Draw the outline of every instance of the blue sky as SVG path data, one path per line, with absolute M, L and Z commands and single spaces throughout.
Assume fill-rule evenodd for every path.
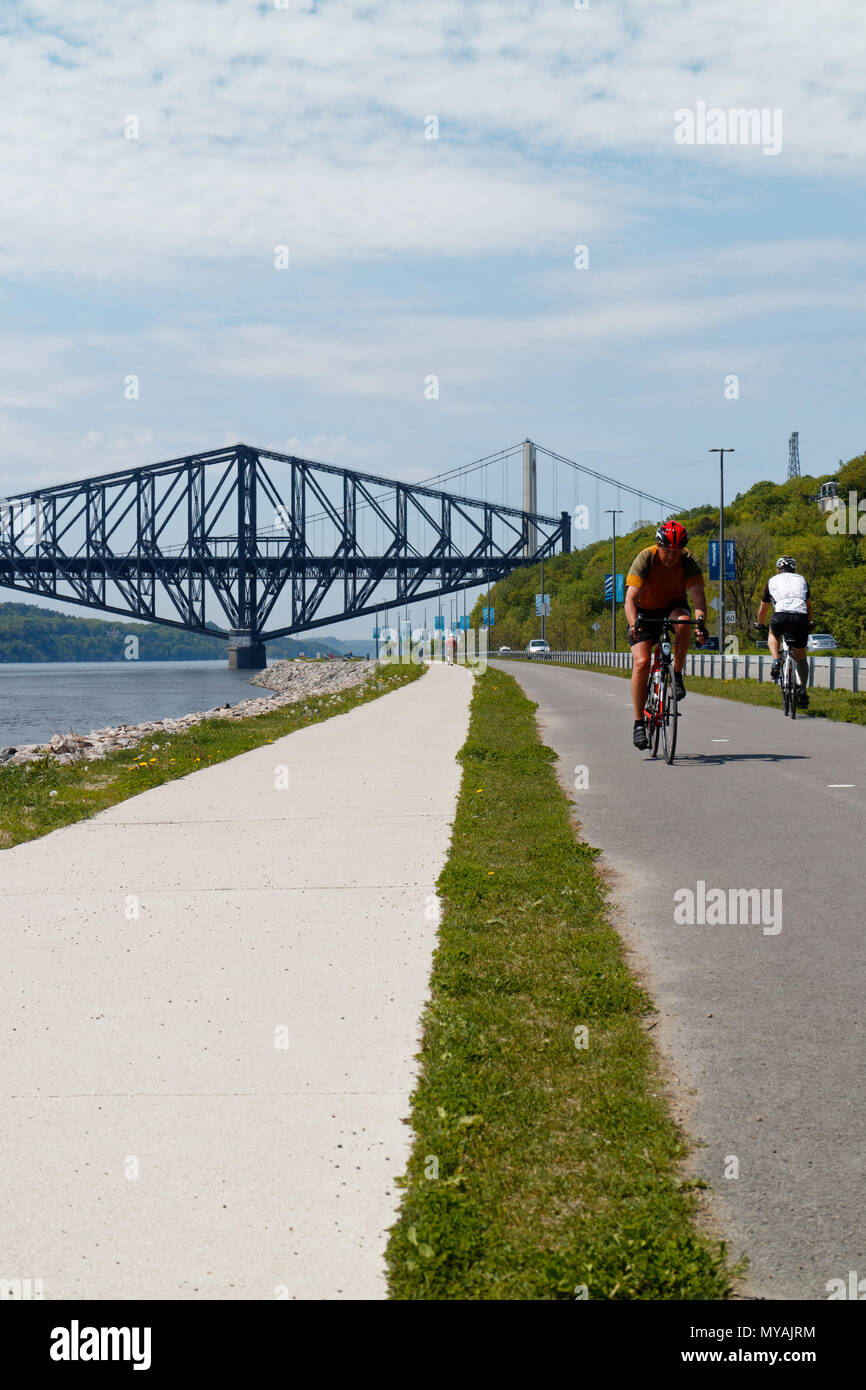
M 712 445 L 731 445 L 730 494 L 763 477 L 784 478 L 789 432 L 799 429 L 803 471 L 824 472 L 865 447 L 863 343 L 866 18 L 860 1 L 622 0 L 577 9 L 572 1 L 287 0 L 286 6 L 163 0 L 123 8 L 100 1 L 6 3 L 0 16 L 2 207 L 0 218 L 0 495 L 243 440 L 411 481 L 435 475 L 527 436 L 618 479 L 691 505 L 717 495 Z M 676 145 L 674 111 L 706 105 L 782 111 L 783 147 L 770 157 L 757 145 Z M 124 400 L 124 377 L 140 376 L 140 400 Z M 274 246 L 289 246 L 290 270 L 274 269 Z M 439 400 L 424 399 L 426 375 L 440 377 Z M 574 269 L 575 245 L 589 246 L 589 269 Z M 540 476 L 540 506 L 552 504 L 552 479 Z M 737 374 L 740 398 L 725 400 L 724 379 Z M 424 138 L 428 116 L 439 117 L 439 139 Z

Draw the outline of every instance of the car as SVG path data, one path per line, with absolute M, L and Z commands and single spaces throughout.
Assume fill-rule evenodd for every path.
M 837 644 L 833 636 L 827 633 L 813 633 L 808 636 L 806 645 L 807 650 L 816 651 L 829 651 L 837 649 Z
M 543 639 L 532 639 L 528 644 L 526 648 L 526 654 L 530 659 L 534 656 L 541 656 L 549 654 L 551 649 L 548 642 Z
M 507 646 L 501 646 L 498 650 L 498 655 L 510 654 L 512 649 Z

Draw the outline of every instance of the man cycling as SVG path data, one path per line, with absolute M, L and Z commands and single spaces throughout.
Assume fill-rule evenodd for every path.
M 685 526 L 676 521 L 667 521 L 656 532 L 656 544 L 641 551 L 632 563 L 626 579 L 625 608 L 633 657 L 631 688 L 635 716 L 633 735 L 634 746 L 642 750 L 649 746 L 644 721 L 644 712 L 653 646 L 659 635 L 664 618 L 691 618 L 686 592 L 692 597 L 698 623 L 696 641 L 703 646 L 707 635 L 704 627 L 706 603 L 701 566 L 694 555 L 685 548 L 689 536 Z M 674 671 L 678 702 L 686 697 L 682 671 L 690 639 L 690 627 L 684 623 L 678 627 L 674 655 Z
M 776 563 L 777 574 L 768 579 L 757 615 L 757 625 L 763 627 L 770 607 L 774 609 L 767 636 L 769 649 L 772 656 L 771 679 L 777 680 L 780 672 L 779 641 L 783 633 L 790 633 L 792 652 L 799 676 L 798 703 L 801 708 L 808 708 L 809 700 L 807 689 L 809 670 L 805 649 L 807 636 L 812 620 L 812 607 L 807 580 L 796 572 L 796 560 L 790 556 L 780 556 Z

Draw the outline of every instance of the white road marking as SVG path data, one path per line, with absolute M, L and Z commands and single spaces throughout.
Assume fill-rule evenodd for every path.
M 724 738 L 719 739 L 712 739 L 711 741 L 715 743 L 721 743 L 730 741 L 730 739 Z
M 857 784 L 827 784 L 828 788 L 850 788 L 855 786 Z

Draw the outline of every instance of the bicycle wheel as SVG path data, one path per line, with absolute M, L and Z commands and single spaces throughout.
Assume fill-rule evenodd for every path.
M 650 756 L 656 759 L 658 751 L 660 735 L 660 726 L 658 717 L 659 701 L 657 674 L 654 673 L 651 679 L 651 689 L 647 706 L 650 711 L 650 717 L 645 721 L 649 746 Z
M 678 716 L 676 685 L 671 667 L 667 666 L 662 675 L 662 690 L 661 694 L 662 708 L 662 738 L 665 758 L 669 765 L 674 761 L 676 745 Z
M 783 714 L 787 717 L 789 713 L 790 695 L 785 675 L 783 674 L 780 682 L 783 701 Z

